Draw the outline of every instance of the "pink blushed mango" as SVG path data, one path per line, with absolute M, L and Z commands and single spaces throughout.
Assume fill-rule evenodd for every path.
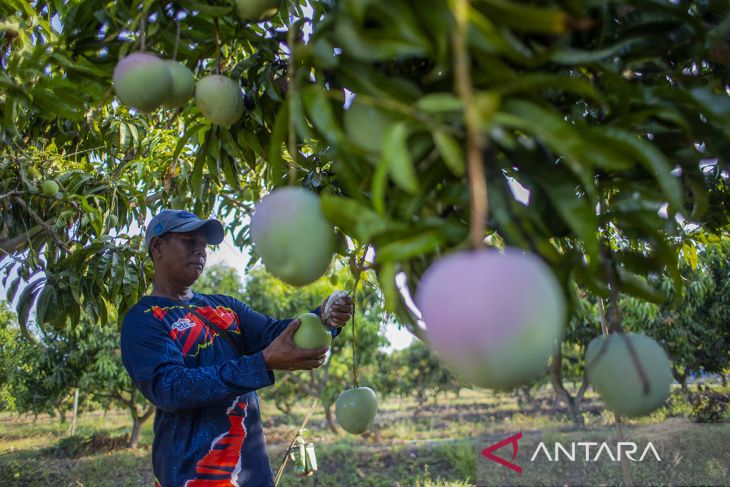
M 333 256 L 335 248 L 335 235 L 333 226 L 328 222 L 322 211 L 319 196 L 303 188 L 289 186 L 276 189 L 259 202 L 252 217 L 250 228 L 255 250 L 261 257 L 268 271 L 283 281 L 295 286 L 302 286 L 313 282 L 322 276 L 327 269 Z
M 432 347 L 450 366 L 467 380 L 479 386 L 498 389 L 512 388 L 544 373 L 547 362 L 561 340 L 566 318 L 565 300 L 559 283 L 547 265 L 535 255 L 508 247 L 503 253 L 493 250 L 466 251 L 450 255 L 433 263 L 423 276 L 417 290 L 415 300 L 427 327 L 427 337 Z

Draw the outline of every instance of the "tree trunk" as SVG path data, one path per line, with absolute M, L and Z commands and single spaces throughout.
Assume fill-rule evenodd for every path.
M 575 425 L 580 428 L 584 427 L 584 419 L 580 411 L 579 404 L 570 394 L 565 388 L 562 383 L 562 375 L 561 371 L 562 359 L 562 353 L 559 349 L 554 356 L 551 368 L 551 381 L 554 389 L 558 397 L 564 401 L 568 407 L 572 419 Z
M 727 382 L 727 375 L 725 374 L 720 374 L 721 378 L 722 384 L 723 387 L 727 387 L 728 383 Z
M 141 431 L 141 427 L 152 414 L 155 410 L 155 405 L 150 405 L 146 411 L 141 415 L 138 414 L 135 407 L 134 410 L 130 409 L 131 414 L 133 423 L 128 445 L 129 448 L 137 448 Z
M 336 425 L 331 409 L 332 404 L 324 404 L 324 410 L 327 422 L 329 427 L 334 434 L 339 435 L 339 432 Z
M 680 385 L 682 393 L 686 398 L 689 393 L 687 386 L 686 380 L 688 375 L 688 370 L 689 369 L 685 368 L 684 372 L 680 374 L 678 370 L 675 366 L 672 366 L 672 374 L 675 379 Z
M 73 405 L 72 420 L 70 431 L 71 436 L 75 435 L 76 431 L 77 418 L 78 408 L 78 402 L 79 392 L 78 387 L 75 388 Z
M 575 397 L 576 404 L 580 404 L 583 400 L 586 391 L 587 391 L 589 384 L 587 374 L 584 373 L 582 378 L 582 382 L 580 387 Z
M 139 418 L 135 416 L 131 419 L 133 419 L 133 424 L 132 429 L 129 440 L 128 445 L 129 448 L 137 448 L 142 424 Z
M 520 386 L 515 389 L 515 394 L 517 398 L 518 402 L 518 406 L 525 410 L 529 406 L 536 406 L 536 403 L 530 392 L 529 386 Z

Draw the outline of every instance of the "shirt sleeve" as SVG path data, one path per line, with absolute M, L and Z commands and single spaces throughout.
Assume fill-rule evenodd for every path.
M 193 368 L 186 367 L 183 353 L 179 345 L 169 335 L 163 324 L 150 316 L 132 310 L 124 319 L 121 334 L 121 351 L 123 364 L 136 386 L 148 400 L 164 411 L 175 412 L 209 406 L 270 385 L 274 384 L 274 374 L 266 368 L 261 352 L 228 360 L 216 365 Z
M 292 318 L 278 320 L 255 311 L 245 304 L 233 298 L 230 298 L 232 302 L 231 308 L 237 313 L 239 317 L 241 333 L 244 343 L 244 350 L 248 353 L 259 353 L 271 343 L 293 320 Z M 335 337 L 340 334 L 341 328 L 327 326 L 329 332 Z M 320 306 L 309 312 L 320 316 Z

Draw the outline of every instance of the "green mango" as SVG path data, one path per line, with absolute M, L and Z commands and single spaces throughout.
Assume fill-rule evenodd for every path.
M 222 75 L 210 75 L 198 80 L 195 90 L 195 103 L 201 113 L 213 123 L 228 128 L 240 119 L 244 111 L 243 94 L 237 81 Z
M 166 60 L 165 62 L 170 71 L 172 78 L 171 88 L 163 105 L 168 108 L 179 108 L 186 104 L 189 99 L 192 98 L 195 90 L 195 82 L 193 73 L 183 64 L 179 62 L 171 60 Z
M 353 434 L 362 434 L 368 430 L 377 412 L 378 404 L 375 392 L 370 387 L 358 387 L 341 392 L 335 403 L 337 423 L 347 432 Z
M 298 317 L 302 322 L 292 338 L 296 346 L 303 349 L 315 349 L 331 345 L 332 336 L 328 330 L 327 330 L 318 316 L 312 313 L 305 313 Z
M 585 358 L 589 382 L 610 409 L 622 415 L 633 417 L 647 414 L 660 407 L 669 396 L 671 383 L 673 379 L 670 362 L 663 348 L 654 340 L 646 335 L 629 333 L 624 335 L 612 334 L 607 337 L 599 336 L 592 340 L 586 350 Z M 636 354 L 648 381 L 649 389 L 644 391 L 644 386 L 626 343 L 630 343 Z
M 142 52 L 135 52 L 122 59 L 115 68 L 113 76 L 114 87 L 118 98 L 124 104 L 135 108 L 142 112 L 149 112 L 160 106 L 168 97 L 172 87 L 173 78 L 169 68 L 165 61 L 153 54 Z
M 44 195 L 50 197 L 55 196 L 59 191 L 59 186 L 57 182 L 53 180 L 45 180 L 42 184 L 41 188 Z

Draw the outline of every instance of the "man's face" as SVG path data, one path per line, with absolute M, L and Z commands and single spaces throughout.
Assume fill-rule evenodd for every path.
M 180 233 L 171 232 L 169 238 L 156 238 L 151 245 L 155 266 L 155 273 L 181 285 L 190 286 L 201 276 L 207 257 L 207 239 L 200 231 Z

